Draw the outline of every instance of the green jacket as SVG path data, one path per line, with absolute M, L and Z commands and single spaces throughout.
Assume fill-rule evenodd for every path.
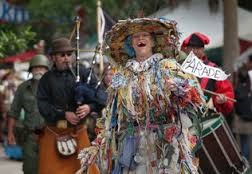
M 19 85 L 15 93 L 14 99 L 10 110 L 8 114 L 9 116 L 10 117 L 15 119 L 18 120 L 22 109 L 24 109 L 25 113 L 25 117 L 23 123 L 25 128 L 29 130 L 33 130 L 40 129 L 44 126 L 44 120 L 42 116 L 40 114 L 38 110 L 36 96 L 37 91 L 38 81 L 32 80 L 31 79 L 26 81 Z

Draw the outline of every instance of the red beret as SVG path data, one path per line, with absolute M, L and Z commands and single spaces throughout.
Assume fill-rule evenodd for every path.
M 181 47 L 193 46 L 196 47 L 205 47 L 203 46 L 209 44 L 210 40 L 207 36 L 201 33 L 197 32 L 196 32 L 194 33 L 193 33 L 185 39 L 182 43 Z

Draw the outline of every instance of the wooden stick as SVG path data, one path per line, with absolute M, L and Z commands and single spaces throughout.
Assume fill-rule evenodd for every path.
M 206 89 L 203 89 L 203 91 L 213 95 L 220 95 L 220 94 Z M 238 101 L 234 99 L 229 97 L 225 96 L 227 99 L 228 100 L 229 100 L 233 102 L 237 102 Z

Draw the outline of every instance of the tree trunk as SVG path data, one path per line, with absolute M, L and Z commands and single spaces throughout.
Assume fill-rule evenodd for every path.
M 223 58 L 224 68 L 227 72 L 231 73 L 234 71 L 233 66 L 233 64 L 235 60 L 239 55 L 239 49 L 238 32 L 237 13 L 237 0 L 223 0 L 224 22 L 224 54 Z

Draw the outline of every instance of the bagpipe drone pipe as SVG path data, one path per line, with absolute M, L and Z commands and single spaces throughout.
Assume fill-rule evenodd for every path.
M 87 82 L 81 81 L 80 76 L 80 68 L 79 41 L 80 37 L 79 36 L 79 28 L 80 22 L 79 17 L 75 17 L 76 27 L 76 73 L 75 77 L 76 76 L 75 95 L 75 102 L 79 105 L 84 104 L 95 103 L 99 105 L 100 107 L 104 107 L 106 105 L 107 95 L 107 94 L 100 86 L 102 79 L 102 77 L 98 82 L 94 80 L 95 76 L 93 74 L 93 68 L 96 63 L 95 59 L 98 52 L 96 51 L 95 51 L 92 62 L 88 77 L 86 81 Z M 96 50 L 99 49 L 101 49 L 101 48 L 97 46 Z M 73 72 L 71 68 L 70 68 L 72 72 Z M 93 81 L 92 82 L 92 83 L 89 82 Z

